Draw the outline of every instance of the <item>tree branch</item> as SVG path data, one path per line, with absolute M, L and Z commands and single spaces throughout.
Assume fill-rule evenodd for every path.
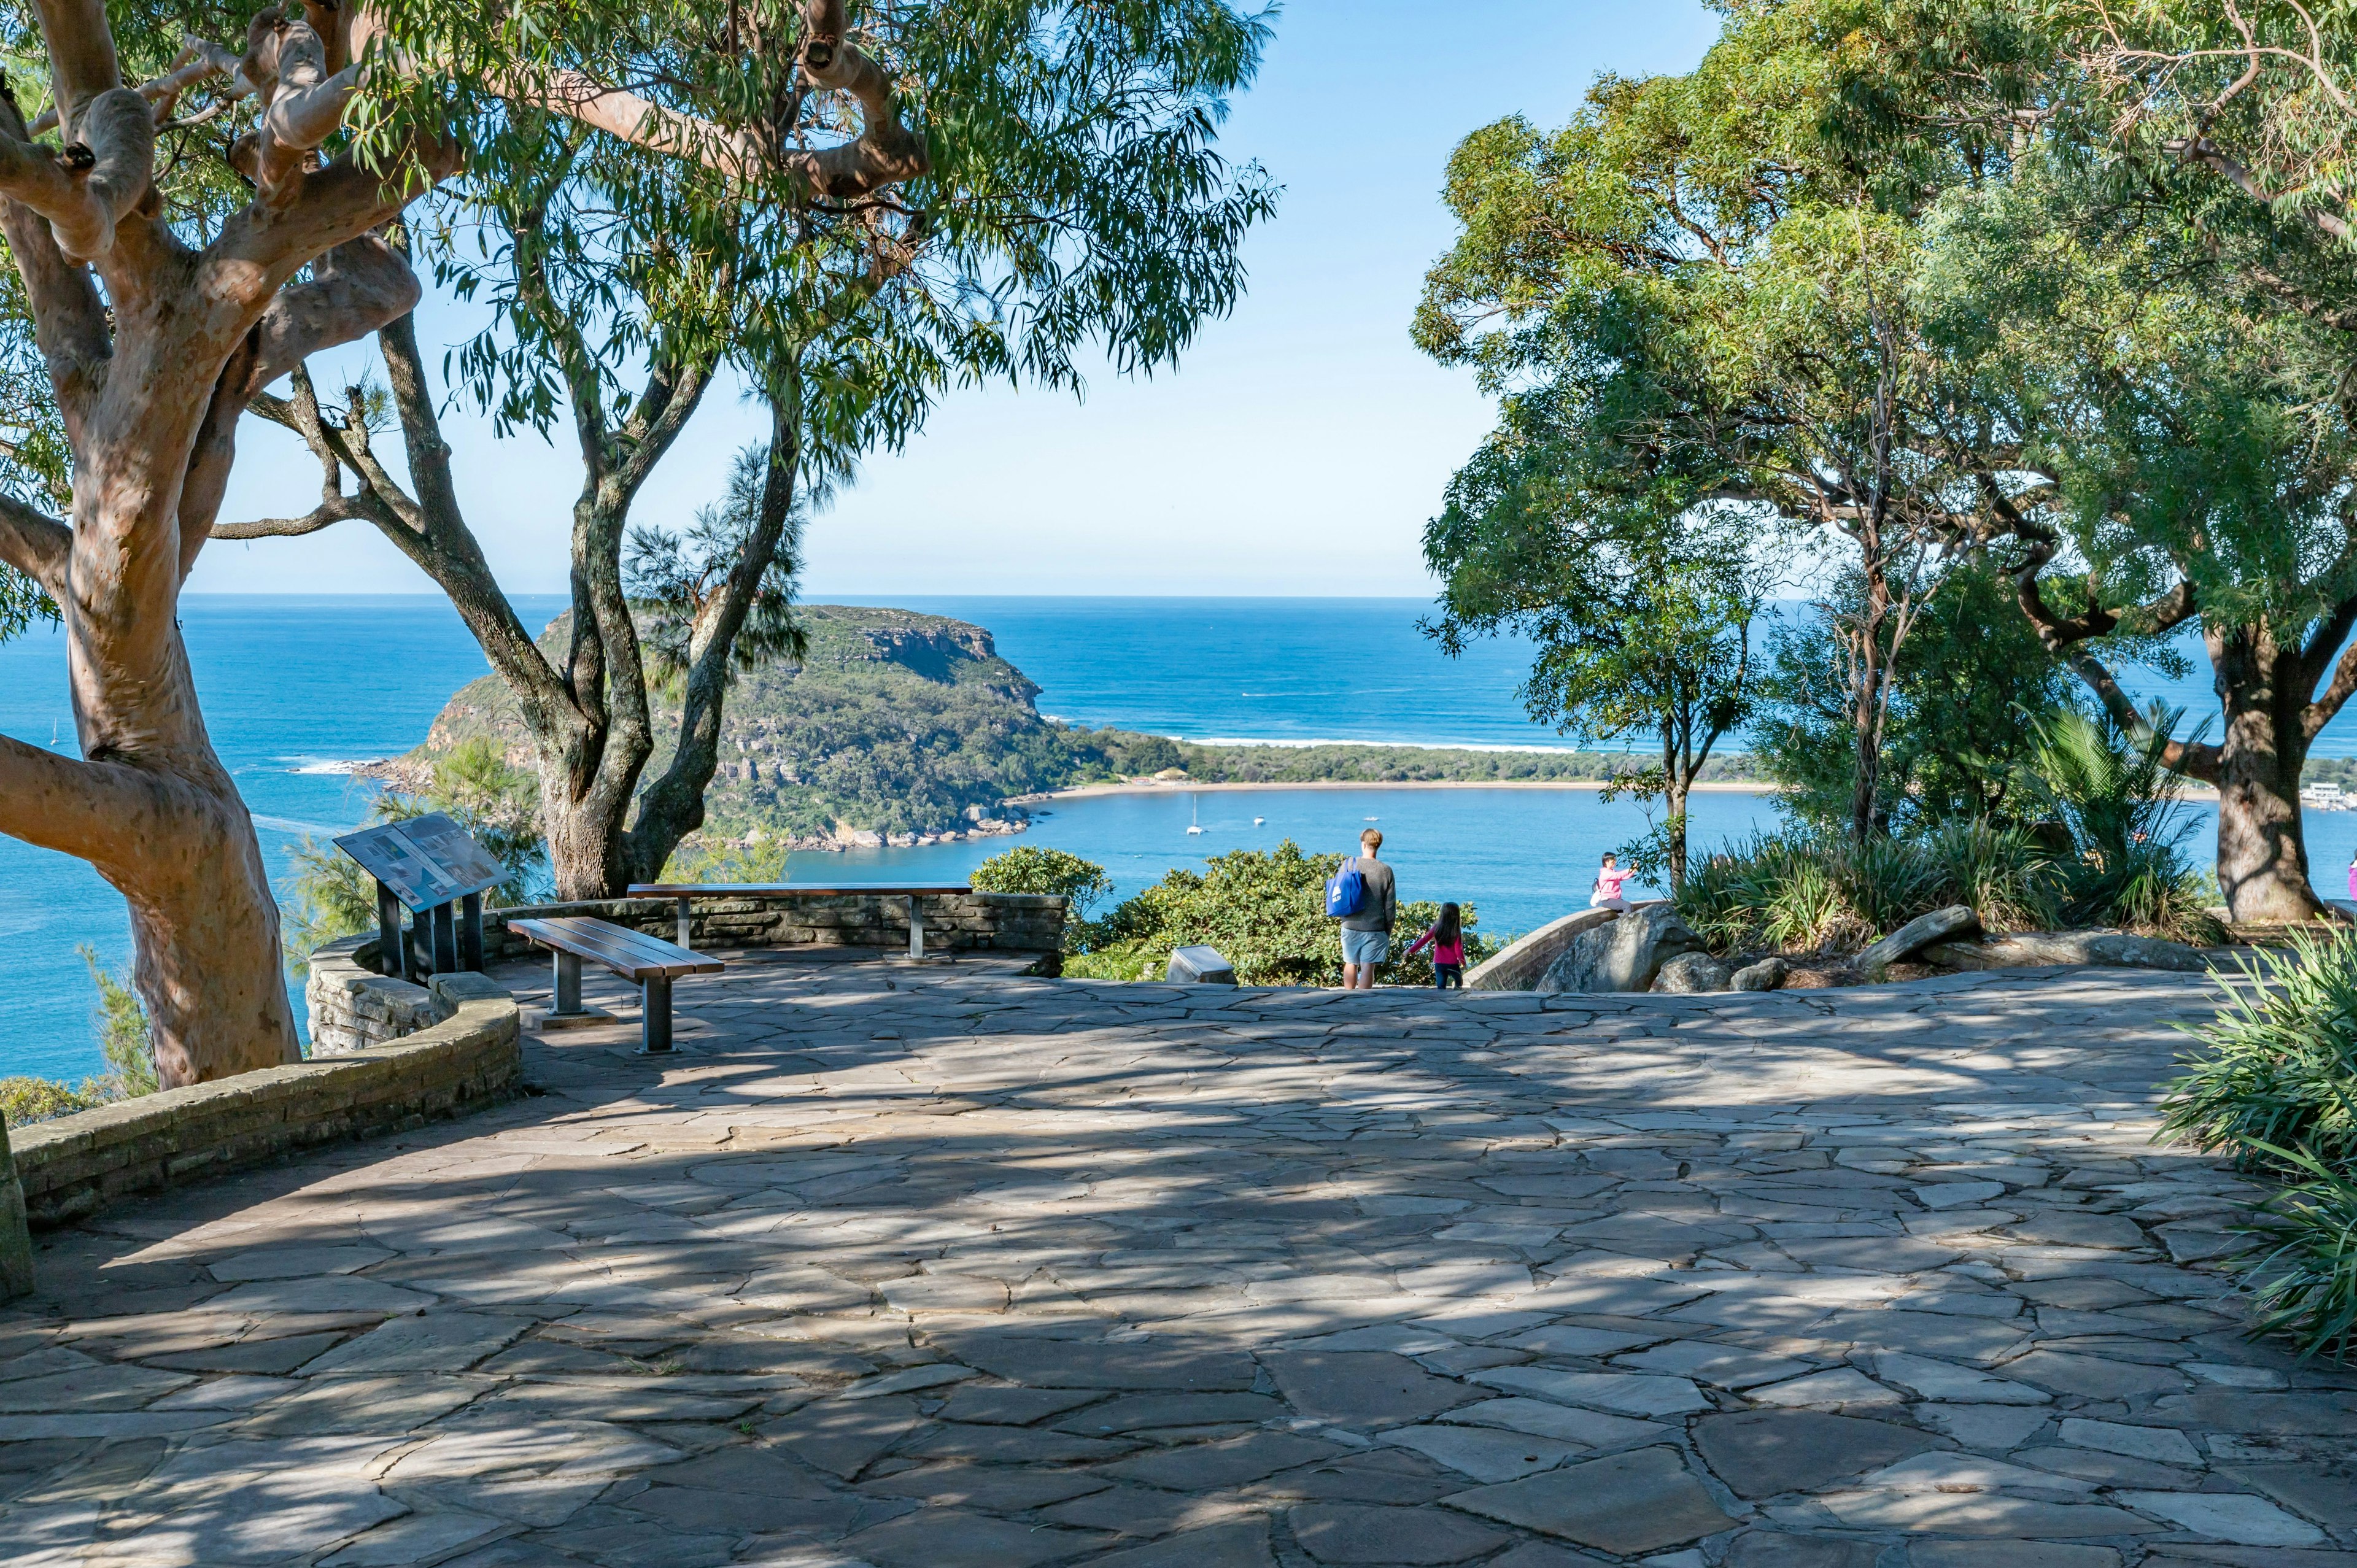
M 0 493 L 0 560 L 37 582 L 54 599 L 59 599 L 64 593 L 71 548 L 71 534 L 68 525 L 14 498 Z
M 384 527 L 385 520 L 368 502 L 371 498 L 340 496 L 333 501 L 324 501 L 311 512 L 300 518 L 259 519 L 247 522 L 217 526 L 211 532 L 211 539 L 232 542 L 307 536 L 347 521 L 367 521 Z
M 121 86 L 120 67 L 103 0 L 33 0 L 52 77 L 53 101 L 58 106 L 68 142 L 73 142 L 86 107 L 100 96 Z
M 120 763 L 87 761 L 64 756 L 0 735 L 0 831 L 30 844 L 104 865 L 119 853 L 127 834 L 140 842 L 156 842 L 167 803 L 163 786 L 148 774 Z

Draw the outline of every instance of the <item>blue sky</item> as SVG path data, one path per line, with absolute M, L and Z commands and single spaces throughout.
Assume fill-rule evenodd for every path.
M 857 485 L 810 530 L 806 597 L 876 601 L 895 594 L 1426 595 L 1420 534 L 1449 477 L 1491 424 L 1491 411 L 1464 373 L 1433 366 L 1406 339 L 1423 274 L 1452 237 L 1437 196 L 1448 152 L 1467 132 L 1513 112 L 1549 124 L 1566 118 L 1599 71 L 1641 74 L 1690 68 L 1717 32 L 1717 18 L 1689 0 L 1647 5 L 1483 0 L 1442 6 L 1395 0 L 1290 0 L 1256 88 L 1238 102 L 1222 141 L 1232 158 L 1260 160 L 1286 189 L 1277 219 L 1249 242 L 1250 294 L 1232 317 L 1210 325 L 1179 369 L 1146 381 L 1097 374 L 1083 400 L 1043 392 L 953 392 L 904 453 L 871 458 Z M 468 516 L 510 592 L 561 592 L 577 464 L 568 439 L 495 438 L 489 423 L 455 409 L 446 415 Z M 432 592 L 432 584 L 365 525 L 347 524 L 303 541 L 210 546 L 189 586 L 195 592 Z M 764 433 L 766 420 L 730 392 L 712 396 L 639 507 L 641 521 L 680 524 L 719 492 L 734 450 Z M 295 439 L 249 418 L 225 518 L 300 513 L 316 502 L 319 470 Z M 472 323 L 454 307 L 431 300 L 419 323 L 428 349 L 465 337 Z M 358 348 L 314 368 L 325 388 L 372 358 Z

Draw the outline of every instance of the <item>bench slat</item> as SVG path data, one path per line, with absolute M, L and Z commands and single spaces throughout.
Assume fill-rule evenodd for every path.
M 587 917 L 511 920 L 509 929 L 540 945 L 591 960 L 632 981 L 726 972 L 724 962 L 659 939 Z

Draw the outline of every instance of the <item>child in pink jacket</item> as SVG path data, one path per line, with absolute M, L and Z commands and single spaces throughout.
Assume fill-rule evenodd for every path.
M 1443 903 L 1438 920 L 1406 950 L 1406 956 L 1412 957 L 1428 945 L 1431 949 L 1437 989 L 1463 988 L 1464 950 L 1459 906 L 1455 903 Z

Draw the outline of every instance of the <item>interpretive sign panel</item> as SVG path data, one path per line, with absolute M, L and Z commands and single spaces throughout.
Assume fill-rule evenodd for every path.
M 444 813 L 433 813 L 405 822 L 383 824 L 334 839 L 335 843 L 413 911 L 425 911 L 495 886 L 503 875 L 499 865 L 457 823 Z

